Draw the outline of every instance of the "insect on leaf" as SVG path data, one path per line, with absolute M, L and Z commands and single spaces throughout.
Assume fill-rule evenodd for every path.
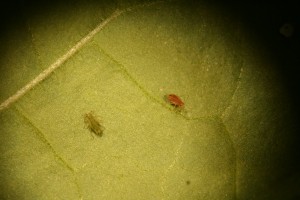
M 103 134 L 104 128 L 101 124 L 100 121 L 94 113 L 94 112 L 91 111 L 91 112 L 85 114 L 84 117 L 84 122 L 89 130 L 98 136 L 100 136 L 100 138 Z
M 183 108 L 184 107 L 184 103 L 179 96 L 178 96 L 174 94 L 170 94 L 166 96 L 167 101 L 172 105 L 175 107 L 179 108 Z

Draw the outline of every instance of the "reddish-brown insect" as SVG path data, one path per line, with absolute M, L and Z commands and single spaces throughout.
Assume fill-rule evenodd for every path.
M 172 106 L 173 104 L 173 106 L 178 108 L 182 108 L 184 107 L 184 103 L 177 95 L 173 94 L 169 94 L 168 96 L 167 94 L 167 99 Z

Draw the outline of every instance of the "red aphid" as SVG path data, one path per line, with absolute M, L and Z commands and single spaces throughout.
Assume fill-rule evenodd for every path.
M 168 96 L 167 94 L 167 99 L 171 105 L 173 105 L 175 107 L 182 108 L 184 107 L 184 103 L 177 95 L 173 94 L 169 94 Z

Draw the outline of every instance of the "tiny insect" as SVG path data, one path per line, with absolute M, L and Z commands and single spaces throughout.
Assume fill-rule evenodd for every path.
M 177 95 L 173 94 L 170 94 L 166 96 L 169 103 L 172 105 L 177 108 L 182 108 L 184 107 L 184 103 Z
M 100 136 L 100 138 L 103 134 L 104 128 L 100 123 L 99 119 L 97 117 L 94 113 L 94 112 L 91 111 L 91 112 L 85 114 L 84 117 L 84 122 L 89 130 L 98 136 Z

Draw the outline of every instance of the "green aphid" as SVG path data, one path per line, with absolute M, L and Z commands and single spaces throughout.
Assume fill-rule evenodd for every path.
M 103 135 L 104 128 L 101 124 L 100 121 L 94 113 L 94 112 L 91 111 L 91 112 L 85 114 L 84 117 L 84 122 L 89 130 L 95 134 L 96 135 L 100 137 Z

